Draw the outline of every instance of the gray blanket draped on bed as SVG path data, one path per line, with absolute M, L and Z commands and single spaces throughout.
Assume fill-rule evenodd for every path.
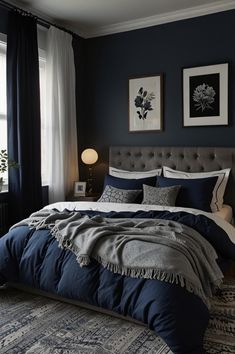
M 213 247 L 195 230 L 177 222 L 158 219 L 111 219 L 98 216 L 91 217 L 83 216 L 78 212 L 59 212 L 44 209 L 33 214 L 27 219 L 13 226 L 26 225 L 35 229 L 49 228 L 58 241 L 60 247 L 69 249 L 74 252 L 81 267 L 90 264 L 90 258 L 94 258 L 110 271 L 132 277 L 151 278 L 179 284 L 200 297 L 208 305 L 207 298 L 213 294 L 215 288 L 221 284 L 223 276 L 216 262 L 217 255 Z

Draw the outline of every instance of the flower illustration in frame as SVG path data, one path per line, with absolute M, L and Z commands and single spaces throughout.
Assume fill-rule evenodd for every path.
M 138 109 L 137 112 L 139 119 L 146 119 L 147 117 L 148 112 L 153 110 L 151 103 L 152 100 L 155 99 L 155 95 L 153 92 L 149 92 L 149 93 L 141 87 L 139 90 L 137 95 L 135 99 L 135 105 Z
M 163 79 L 161 74 L 154 76 L 144 77 L 129 79 L 129 132 L 137 132 L 159 130 L 163 130 L 162 117 L 162 113 L 163 109 L 162 104 L 162 83 Z
M 195 126 L 228 125 L 228 63 L 220 64 L 203 66 L 183 69 L 183 127 Z
M 202 112 L 206 110 L 207 109 L 213 109 L 213 108 L 212 104 L 215 102 L 215 98 L 213 97 L 217 94 L 216 93 L 212 86 L 210 86 L 207 84 L 203 83 L 202 85 L 198 85 L 195 89 L 193 95 L 193 101 L 195 102 L 194 106 L 195 106 L 197 111 L 201 110 Z

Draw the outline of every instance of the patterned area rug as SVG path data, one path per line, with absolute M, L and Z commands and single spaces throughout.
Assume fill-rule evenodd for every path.
M 29 294 L 15 289 L 0 289 L 0 353 L 17 354 L 139 354 L 170 354 L 171 352 L 164 342 L 151 331 L 146 328 L 136 324 L 75 306 L 36 295 Z M 235 354 L 235 279 L 224 284 L 220 295 L 213 300 L 210 322 L 205 337 L 205 348 L 207 353 Z

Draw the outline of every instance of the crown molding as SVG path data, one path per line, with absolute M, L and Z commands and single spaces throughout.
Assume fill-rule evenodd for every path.
M 80 36 L 84 38 L 91 38 L 114 34 L 144 28 L 150 27 L 163 24 L 192 18 L 235 9 L 235 0 L 222 0 L 218 2 L 214 2 L 206 5 L 202 5 L 185 9 L 174 11 L 152 16 L 118 23 L 105 26 L 98 26 L 94 28 L 85 27 L 77 25 L 72 26 L 67 22 L 63 22 L 57 21 L 53 18 L 38 10 L 21 2 L 14 0 L 7 0 L 7 2 L 13 5 L 18 6 L 25 10 L 30 12 L 36 16 L 38 16 L 56 25 L 61 25 L 72 31 Z M 39 26 L 43 29 L 45 27 Z
M 123 32 L 144 28 L 158 25 L 166 23 L 178 21 L 195 17 L 203 16 L 211 14 L 230 10 L 235 9 L 235 0 L 223 0 L 219 2 L 214 2 L 210 4 L 198 6 L 166 13 L 161 14 L 129 21 L 122 22 L 105 26 L 101 26 L 91 30 L 89 28 L 81 30 L 78 29 L 79 34 L 85 38 L 90 38 L 108 35 Z

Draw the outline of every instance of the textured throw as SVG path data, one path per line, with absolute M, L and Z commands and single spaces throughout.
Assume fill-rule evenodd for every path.
M 204 302 L 208 304 L 207 297 L 212 296 L 215 288 L 221 284 L 223 276 L 216 262 L 217 255 L 213 247 L 197 232 L 189 227 L 174 221 L 158 219 L 113 219 L 103 218 L 99 215 L 93 217 L 83 216 L 78 212 L 58 212 L 45 209 L 33 214 L 29 218 L 12 227 L 26 224 L 37 229 L 49 228 L 59 242 L 60 247 L 67 248 L 74 252 L 80 265 L 85 266 L 90 263 L 90 256 L 112 272 L 133 277 L 137 277 L 160 280 L 178 284 L 184 287 L 189 291 L 201 297 Z
M 12 289 L 0 289 L 0 354 L 7 354 L 83 354 L 173 354 L 160 337 L 146 327 L 113 317 L 54 300 Z M 221 294 L 212 299 L 212 306 L 210 312 L 210 319 L 204 340 L 204 348 L 207 354 L 235 354 L 235 280 L 222 285 Z

